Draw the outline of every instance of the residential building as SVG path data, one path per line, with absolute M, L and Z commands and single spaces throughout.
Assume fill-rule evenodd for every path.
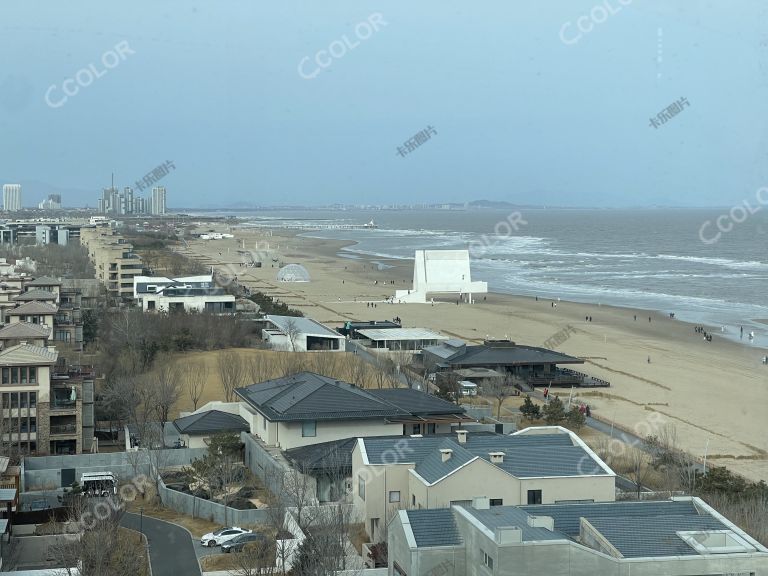
M 58 311 L 58 306 L 51 303 L 36 301 L 30 301 L 22 304 L 15 308 L 5 311 L 6 321 L 10 324 L 20 322 L 24 322 L 39 325 L 47 329 L 49 334 L 48 338 L 53 340 L 54 334 L 54 319 Z
M 0 330 L 0 349 L 5 349 L 16 345 L 25 342 L 35 346 L 44 347 L 46 346 L 50 337 L 50 329 L 44 325 L 25 322 L 16 322 L 5 325 Z
M 352 475 L 356 506 L 363 511 L 369 533 L 375 543 L 382 527 L 397 508 L 439 508 L 468 503 L 476 496 L 488 497 L 494 506 L 548 503 L 570 501 L 615 501 L 615 474 L 578 436 L 562 427 L 527 428 L 510 435 L 457 430 L 450 436 L 414 436 L 403 439 L 387 438 L 359 438 L 352 455 Z
M 553 504 L 529 506 L 491 506 L 487 498 L 476 498 L 473 503 L 440 509 L 399 510 L 388 525 L 388 574 L 401 576 L 538 576 L 542 575 L 581 576 L 605 575 L 660 576 L 738 575 L 751 576 L 768 572 L 768 549 L 697 497 L 682 497 L 664 501 Z
M 377 329 L 382 330 L 400 328 L 401 326 L 400 322 L 389 320 L 372 320 L 368 321 L 346 321 L 343 326 L 337 329 L 339 333 L 351 339 L 359 339 L 363 337 L 358 334 L 358 330 L 369 329 Z
M 58 210 L 62 208 L 61 194 L 49 194 L 47 198 L 39 203 L 38 206 L 39 209 L 48 210 Z
M 310 318 L 288 316 L 268 315 L 264 318 L 270 326 L 262 330 L 262 337 L 273 349 L 292 351 L 312 351 L 316 350 L 335 351 L 344 351 L 346 347 L 346 340 L 344 336 L 322 324 Z
M 362 434 L 374 436 L 400 436 L 411 433 L 414 428 L 425 434 L 437 434 L 450 432 L 452 426 L 468 420 L 460 406 L 411 389 L 366 390 L 351 384 L 309 372 L 300 373 L 238 389 L 234 392 L 241 401 L 241 415 L 249 422 L 251 433 L 258 436 L 265 444 L 287 450 L 296 447 L 356 437 Z
M 37 245 L 57 244 L 63 246 L 68 245 L 71 231 L 66 225 L 46 225 L 42 224 L 35 227 L 35 239 Z
M 59 361 L 58 352 L 52 347 L 37 346 L 23 342 L 17 345 L 0 350 L 0 405 L 2 409 L 2 426 L 3 442 L 22 452 L 33 452 L 39 454 L 79 453 L 84 450 L 90 450 L 94 431 L 93 410 L 93 369 L 72 368 Z
M 487 340 L 481 345 L 469 345 L 460 339 L 450 339 L 438 345 L 424 348 L 421 355 L 425 368 L 431 372 L 445 373 L 468 368 L 484 368 L 499 371 L 515 383 L 521 383 L 530 386 L 582 386 L 586 387 L 599 386 L 608 386 L 609 382 L 560 366 L 583 364 L 583 359 L 544 348 L 520 345 L 508 340 Z
M 165 312 L 181 310 L 189 312 L 204 312 L 218 314 L 235 314 L 235 296 L 228 293 L 214 284 L 212 275 L 197 276 L 174 278 L 138 276 L 133 278 L 133 297 L 137 304 L 141 306 L 144 311 L 161 311 Z
M 125 301 L 131 301 L 133 297 L 133 278 L 142 274 L 143 264 L 139 255 L 133 252 L 133 246 L 111 228 L 104 226 L 95 226 L 81 228 L 80 241 L 87 249 L 91 260 L 94 264 L 97 277 L 106 288 L 108 296 Z
M 22 189 L 20 184 L 5 184 L 3 187 L 3 207 L 4 211 L 11 212 L 20 211 L 22 208 L 22 198 L 21 200 Z
M 356 333 L 360 342 L 369 347 L 384 351 L 421 351 L 424 347 L 437 345 L 442 341 L 448 340 L 449 337 L 428 329 L 422 328 L 372 328 L 368 329 L 357 329 Z
M 250 427 L 247 421 L 239 415 L 217 410 L 207 410 L 202 412 L 190 414 L 179 418 L 173 421 L 173 425 L 179 433 L 184 446 L 190 448 L 204 448 L 208 446 L 207 442 L 211 436 L 221 433 L 237 433 L 250 431 Z
M 166 212 L 166 190 L 164 186 L 152 187 L 151 198 L 151 206 L 150 213 L 153 215 L 164 215 Z

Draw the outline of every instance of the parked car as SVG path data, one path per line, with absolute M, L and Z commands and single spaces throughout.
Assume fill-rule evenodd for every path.
M 201 539 L 201 545 L 210 547 L 214 547 L 222 544 L 242 534 L 251 533 L 251 530 L 245 530 L 239 527 L 226 527 L 214 532 L 205 534 Z
M 241 552 L 246 544 L 256 542 L 266 542 L 266 536 L 260 533 L 245 533 L 239 535 L 221 545 L 222 552 L 228 553 L 231 552 Z

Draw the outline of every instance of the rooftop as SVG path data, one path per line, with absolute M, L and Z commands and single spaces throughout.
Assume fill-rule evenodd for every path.
M 425 351 L 442 359 L 446 365 L 466 367 L 477 366 L 502 366 L 540 364 L 584 364 L 583 360 L 566 354 L 538 347 L 518 345 L 513 343 L 504 346 L 483 344 L 457 348 L 444 343 L 440 345 L 428 347 Z
M 291 331 L 298 333 L 316 336 L 343 338 L 339 333 L 310 318 L 274 315 L 266 315 L 265 319 L 275 325 L 278 329 L 284 333 Z
M 56 294 L 46 290 L 38 289 L 33 289 L 22 293 L 19 295 L 13 298 L 13 300 L 18 301 L 55 301 L 57 298 Z
M 44 302 L 34 301 L 27 302 L 13 309 L 6 311 L 6 315 L 16 316 L 27 315 L 54 315 L 58 310 L 57 306 Z
M 26 338 L 33 339 L 48 338 L 50 335 L 50 329 L 41 325 L 27 322 L 17 322 L 3 326 L 0 330 L 0 340 L 22 339 Z
M 54 364 L 58 358 L 58 353 L 55 349 L 27 344 L 19 344 L 0 351 L 0 366 L 34 365 L 45 364 Z
M 62 282 L 60 279 L 48 276 L 42 276 L 37 278 L 26 284 L 28 286 L 58 286 L 62 284 Z
M 173 421 L 174 426 L 181 434 L 198 435 L 211 433 L 249 431 L 250 429 L 249 425 L 241 416 L 217 410 L 211 410 L 179 418 Z
M 423 328 L 372 328 L 370 329 L 357 329 L 358 334 L 368 339 L 376 341 L 391 341 L 414 340 L 447 340 L 448 337 L 434 331 Z
M 261 412 L 271 421 L 327 420 L 334 419 L 340 420 L 382 418 L 391 420 L 431 415 L 457 418 L 465 414 L 462 407 L 419 391 L 404 388 L 376 390 L 366 390 L 349 383 L 333 379 L 310 372 L 302 372 L 294 375 L 255 384 L 236 390 L 237 395 Z
M 368 463 L 376 465 L 391 464 L 415 464 L 414 471 L 428 484 L 434 484 L 470 462 L 477 460 L 491 461 L 490 452 L 503 454 L 502 462 L 492 464 L 516 478 L 560 477 L 571 476 L 615 475 L 613 471 L 593 453 L 584 447 L 578 437 L 569 433 L 558 432 L 539 434 L 517 434 L 509 435 L 469 432 L 464 443 L 459 442 L 457 435 L 435 435 L 408 438 L 407 449 L 397 449 L 396 442 L 402 442 L 402 437 L 382 438 L 360 438 L 360 442 Z M 440 450 L 451 450 L 450 458 L 444 461 Z
M 519 529 L 522 543 L 528 543 L 557 540 L 573 542 L 596 549 L 592 542 L 602 542 L 601 552 L 608 550 L 617 558 L 629 559 L 638 558 L 692 556 L 707 554 L 766 552 L 766 549 L 698 498 L 688 497 L 674 500 L 656 501 L 555 504 L 530 506 L 493 506 L 484 510 L 468 506 L 455 506 L 450 510 L 407 510 L 408 529 L 412 532 L 418 547 L 459 546 L 463 543 L 457 530 L 456 515 L 472 518 L 493 535 L 502 529 Z M 589 523 L 583 529 L 598 532 L 585 538 L 582 529 L 582 519 Z

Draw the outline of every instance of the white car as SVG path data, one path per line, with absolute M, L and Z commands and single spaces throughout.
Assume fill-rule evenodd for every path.
M 252 530 L 247 530 L 237 527 L 227 527 L 214 532 L 205 534 L 201 539 L 201 545 L 210 547 L 214 547 L 230 540 L 242 534 L 252 533 Z

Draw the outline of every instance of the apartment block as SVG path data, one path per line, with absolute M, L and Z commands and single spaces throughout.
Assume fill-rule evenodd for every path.
M 142 274 L 143 263 L 139 255 L 133 252 L 133 246 L 111 228 L 103 226 L 95 226 L 81 229 L 80 242 L 87 248 L 89 256 L 95 267 L 97 277 L 106 288 L 109 296 L 125 301 L 133 301 L 134 277 Z
M 0 423 L 0 436 L 5 447 L 11 452 L 44 454 L 59 454 L 80 453 L 91 448 L 94 431 L 93 392 L 94 375 L 92 369 L 68 367 L 54 347 L 21 342 L 0 351 L 0 405 L 2 412 Z

